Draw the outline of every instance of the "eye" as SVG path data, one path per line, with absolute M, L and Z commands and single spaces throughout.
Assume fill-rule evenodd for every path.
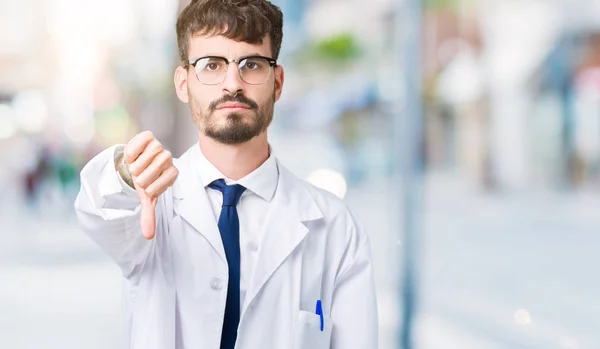
M 206 58 L 200 61 L 199 61 L 197 65 L 196 64 L 197 70 L 197 71 L 210 72 L 219 72 L 225 69 L 226 64 L 222 61 L 218 59 L 214 58 Z
M 205 67 L 205 69 L 210 71 L 214 71 L 219 69 L 219 64 L 217 63 L 208 63 Z
M 247 71 L 252 71 L 263 70 L 267 63 L 266 61 L 260 58 L 250 58 L 241 62 L 240 67 L 241 68 Z

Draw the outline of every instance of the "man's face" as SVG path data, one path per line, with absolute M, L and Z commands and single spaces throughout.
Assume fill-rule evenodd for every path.
M 230 63 L 227 70 L 224 81 L 215 85 L 205 85 L 198 80 L 194 67 L 190 66 L 187 70 L 179 66 L 175 74 L 175 82 L 178 96 L 184 103 L 189 103 L 194 121 L 200 132 L 221 143 L 228 144 L 240 144 L 248 141 L 265 131 L 271 122 L 273 117 L 274 103 L 280 98 L 283 81 L 283 70 L 281 66 L 273 67 L 266 82 L 259 85 L 251 85 L 241 79 L 237 63 Z M 190 41 L 189 58 L 196 58 L 208 56 L 218 56 L 230 59 L 237 59 L 241 57 L 256 56 L 271 57 L 271 47 L 270 40 L 267 36 L 262 44 L 251 44 L 243 42 L 239 42 L 220 36 L 193 36 Z

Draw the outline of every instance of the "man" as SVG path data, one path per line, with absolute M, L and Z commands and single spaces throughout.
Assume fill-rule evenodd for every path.
M 277 161 L 268 143 L 267 129 L 273 117 L 274 104 L 281 96 L 284 80 L 284 69 L 276 63 L 282 40 L 282 14 L 279 8 L 264 0 L 201 0 L 193 2 L 182 11 L 176 23 L 181 64 L 175 71 L 174 81 L 177 95 L 182 102 L 189 103 L 200 141 L 174 162 L 171 155 L 150 132 L 142 132 L 131 139 L 127 145 L 109 148 L 90 161 L 81 172 L 82 187 L 75 203 L 78 218 L 84 230 L 119 266 L 123 275 L 127 331 L 130 349 L 322 349 L 377 348 L 377 312 L 368 239 L 355 217 L 341 200 L 295 177 Z

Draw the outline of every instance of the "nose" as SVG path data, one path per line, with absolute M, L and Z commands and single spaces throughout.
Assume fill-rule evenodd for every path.
M 223 88 L 223 94 L 237 95 L 239 93 L 243 93 L 244 83 L 240 76 L 237 63 L 230 63 L 230 64 L 226 73 L 225 79 L 222 86 Z

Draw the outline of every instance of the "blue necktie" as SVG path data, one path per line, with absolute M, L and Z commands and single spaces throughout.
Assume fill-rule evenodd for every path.
M 227 186 L 222 178 L 211 183 L 208 187 L 222 192 L 223 196 L 223 204 L 219 219 L 218 224 L 228 264 L 229 278 L 220 349 L 234 349 L 237 336 L 237 332 L 240 316 L 240 256 L 239 233 L 239 220 L 236 206 L 241 196 L 246 188 L 240 185 Z

